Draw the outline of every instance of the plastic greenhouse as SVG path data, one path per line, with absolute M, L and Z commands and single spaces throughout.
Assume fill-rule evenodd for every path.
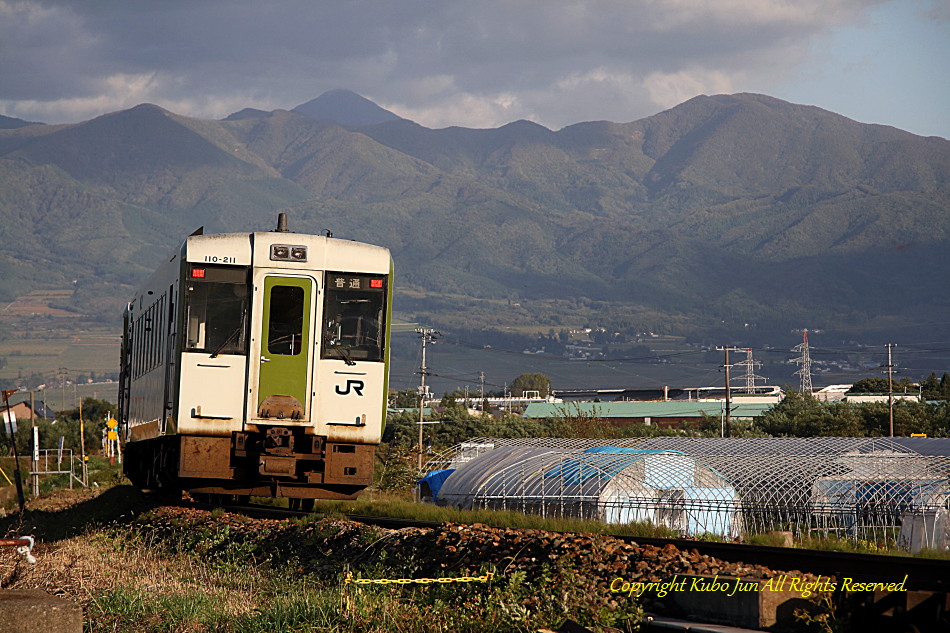
M 670 437 L 611 440 L 551 438 L 478 438 L 444 452 L 431 461 L 428 470 L 447 469 L 437 502 L 463 508 L 480 507 L 517 510 L 549 516 L 574 516 L 621 524 L 647 520 L 691 536 L 706 533 L 734 537 L 775 530 L 789 530 L 800 536 L 837 536 L 856 540 L 890 541 L 913 551 L 923 548 L 947 549 L 948 540 L 947 514 L 950 498 L 950 455 L 921 453 L 888 438 L 700 438 Z

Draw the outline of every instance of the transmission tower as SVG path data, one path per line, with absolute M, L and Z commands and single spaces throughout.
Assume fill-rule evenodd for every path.
M 811 364 L 807 334 L 807 328 L 803 333 L 803 342 L 791 349 L 793 351 L 800 352 L 801 356 L 794 361 L 802 366 L 794 374 L 800 376 L 800 392 L 811 395 L 813 390 L 811 375 Z
M 739 351 L 745 351 L 746 355 L 746 360 L 735 363 L 735 366 L 745 368 L 745 373 L 735 378 L 744 381 L 744 393 L 754 394 L 756 390 L 755 380 L 766 380 L 766 378 L 755 374 L 755 369 L 761 367 L 763 363 L 753 360 L 752 348 L 747 348 Z

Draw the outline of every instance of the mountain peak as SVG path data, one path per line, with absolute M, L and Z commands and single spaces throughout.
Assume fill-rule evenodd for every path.
M 266 111 L 248 107 L 231 114 L 222 120 L 227 121 L 234 121 L 252 118 L 257 118 L 270 115 L 270 113 Z
M 25 127 L 33 125 L 44 125 L 43 123 L 27 121 L 17 118 L 0 115 L 0 129 L 16 129 L 21 127 Z
M 301 105 L 296 106 L 292 111 L 320 120 L 329 120 L 344 126 L 357 126 L 372 125 L 402 119 L 399 116 L 379 106 L 373 102 L 352 91 L 343 89 L 338 89 L 325 92 L 318 97 Z

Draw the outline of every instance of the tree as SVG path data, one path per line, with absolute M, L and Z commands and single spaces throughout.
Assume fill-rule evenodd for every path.
M 789 390 L 783 400 L 767 411 L 755 423 L 759 430 L 773 436 L 791 436 L 800 437 L 823 436 L 850 437 L 880 437 L 889 435 L 889 418 L 887 402 L 856 403 L 840 402 L 829 403 L 819 402 L 809 395 Z M 950 406 L 946 403 L 930 404 L 904 400 L 894 402 L 894 430 L 896 435 L 905 436 L 915 433 L 925 433 L 931 437 L 946 437 L 950 431 Z
M 608 419 L 599 415 L 599 410 L 595 406 L 590 413 L 582 412 L 578 404 L 566 404 L 560 411 L 560 415 L 552 420 L 551 430 L 554 437 L 587 438 L 607 438 L 618 437 L 619 433 L 618 429 L 613 426 Z
M 535 391 L 539 392 L 540 397 L 544 398 L 548 396 L 551 390 L 551 379 L 542 373 L 526 373 L 515 378 L 511 386 L 511 392 L 514 397 L 523 397 L 526 391 Z
M 879 377 L 872 377 L 859 380 L 854 383 L 849 390 L 849 393 L 874 393 L 879 394 L 888 392 L 888 383 L 887 379 Z
M 873 393 L 877 394 L 888 393 L 889 389 L 888 379 L 881 377 L 869 377 L 855 382 L 849 390 L 849 393 Z M 904 377 L 893 382 L 893 390 L 895 393 L 902 392 L 912 392 L 916 390 L 909 378 Z
M 393 408 L 418 408 L 419 404 L 419 396 L 417 391 L 412 389 L 408 389 L 400 391 L 390 391 L 389 398 L 389 406 Z
M 942 378 L 938 380 L 935 371 L 928 378 L 920 383 L 922 399 L 927 401 L 946 400 L 950 400 L 950 374 L 944 372 Z

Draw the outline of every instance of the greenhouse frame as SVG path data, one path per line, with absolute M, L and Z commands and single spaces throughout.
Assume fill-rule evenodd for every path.
M 791 530 L 797 537 L 833 537 L 887 544 L 916 552 L 924 548 L 944 550 L 948 547 L 948 509 L 950 505 L 950 457 L 945 450 L 917 450 L 895 438 L 716 438 L 660 437 L 611 439 L 569 438 L 475 438 L 434 456 L 425 471 L 442 471 L 437 489 L 424 488 L 422 496 L 440 504 L 463 508 L 505 509 L 556 517 L 577 517 L 619 524 L 647 521 L 687 536 L 715 535 L 724 538 L 746 538 L 754 533 Z

